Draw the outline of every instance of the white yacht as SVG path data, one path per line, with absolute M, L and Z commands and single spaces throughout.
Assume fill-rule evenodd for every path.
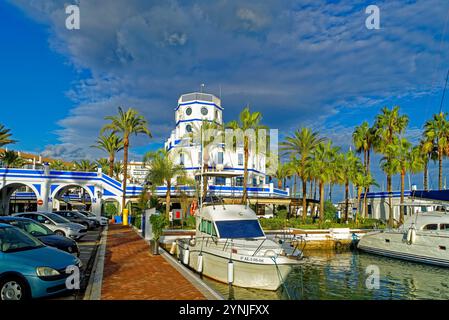
M 428 212 L 420 212 L 414 213 L 407 217 L 403 225 L 396 229 L 388 229 L 369 233 L 362 237 L 358 244 L 358 248 L 363 251 L 389 257 L 435 265 L 449 267 L 449 215 L 443 207 L 439 209 Z
M 302 253 L 299 249 L 286 242 L 280 243 L 267 239 L 260 225 L 257 215 L 249 206 L 237 204 L 225 204 L 217 197 L 209 196 L 196 212 L 196 236 L 190 240 L 182 239 L 177 241 L 177 253 L 179 260 L 201 274 L 220 282 L 227 283 L 240 287 L 270 290 L 277 290 L 289 274 L 293 266 L 299 263 Z M 219 173 L 205 173 L 209 175 L 215 175 Z

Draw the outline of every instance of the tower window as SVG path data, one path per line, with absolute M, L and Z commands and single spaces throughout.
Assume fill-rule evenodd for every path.
M 186 124 L 186 131 L 189 133 L 193 132 L 192 131 L 192 127 L 189 123 L 187 126 Z
M 224 160 L 224 156 L 223 152 L 218 152 L 218 164 L 223 164 Z
M 192 110 L 189 106 L 186 110 L 186 113 L 189 117 L 192 113 Z
M 202 107 L 201 110 L 201 114 L 203 115 L 207 115 L 208 113 L 208 109 L 206 107 Z
M 243 166 L 244 162 L 244 158 L 242 153 L 239 153 L 238 156 L 238 164 L 239 166 Z

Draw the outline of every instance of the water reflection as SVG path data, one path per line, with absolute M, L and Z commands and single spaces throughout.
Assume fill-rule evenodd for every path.
M 288 278 L 284 287 L 275 292 L 234 287 L 230 289 L 228 285 L 222 284 L 209 279 L 205 279 L 211 286 L 227 298 L 242 300 L 254 299 L 261 300 L 294 299 L 298 300 L 309 299 L 324 299 L 329 300 L 336 299 L 345 300 L 352 299 L 357 300 L 374 299 L 378 300 L 393 299 L 449 299 L 449 269 L 430 266 L 381 257 L 363 253 L 350 251 L 338 253 L 331 251 L 308 251 L 301 266 L 295 268 Z M 380 272 L 379 289 L 371 289 L 366 288 L 367 268 L 370 264 L 378 267 Z

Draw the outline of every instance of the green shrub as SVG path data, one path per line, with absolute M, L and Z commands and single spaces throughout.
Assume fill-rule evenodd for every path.
M 152 228 L 154 239 L 155 241 L 159 241 L 159 240 L 163 233 L 163 229 L 169 225 L 169 222 L 165 215 L 161 214 L 162 215 L 151 215 L 150 219 L 151 225 L 152 223 Z
M 196 227 L 196 218 L 193 216 L 189 216 L 184 220 L 184 224 L 187 228 L 191 229 L 195 229 Z
M 136 217 L 135 215 L 134 226 L 139 229 L 140 229 L 142 225 L 142 215 L 137 215 Z
M 324 220 L 327 221 L 327 220 L 331 221 L 335 221 L 337 210 L 331 201 L 325 201 L 324 206 Z

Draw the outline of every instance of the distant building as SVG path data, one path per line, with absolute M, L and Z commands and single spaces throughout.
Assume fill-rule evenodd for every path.
M 141 185 L 145 183 L 147 175 L 148 175 L 149 171 L 149 167 L 147 164 L 146 166 L 144 162 L 131 161 L 128 165 L 128 171 L 129 179 L 130 183 L 135 184 L 137 184 Z

